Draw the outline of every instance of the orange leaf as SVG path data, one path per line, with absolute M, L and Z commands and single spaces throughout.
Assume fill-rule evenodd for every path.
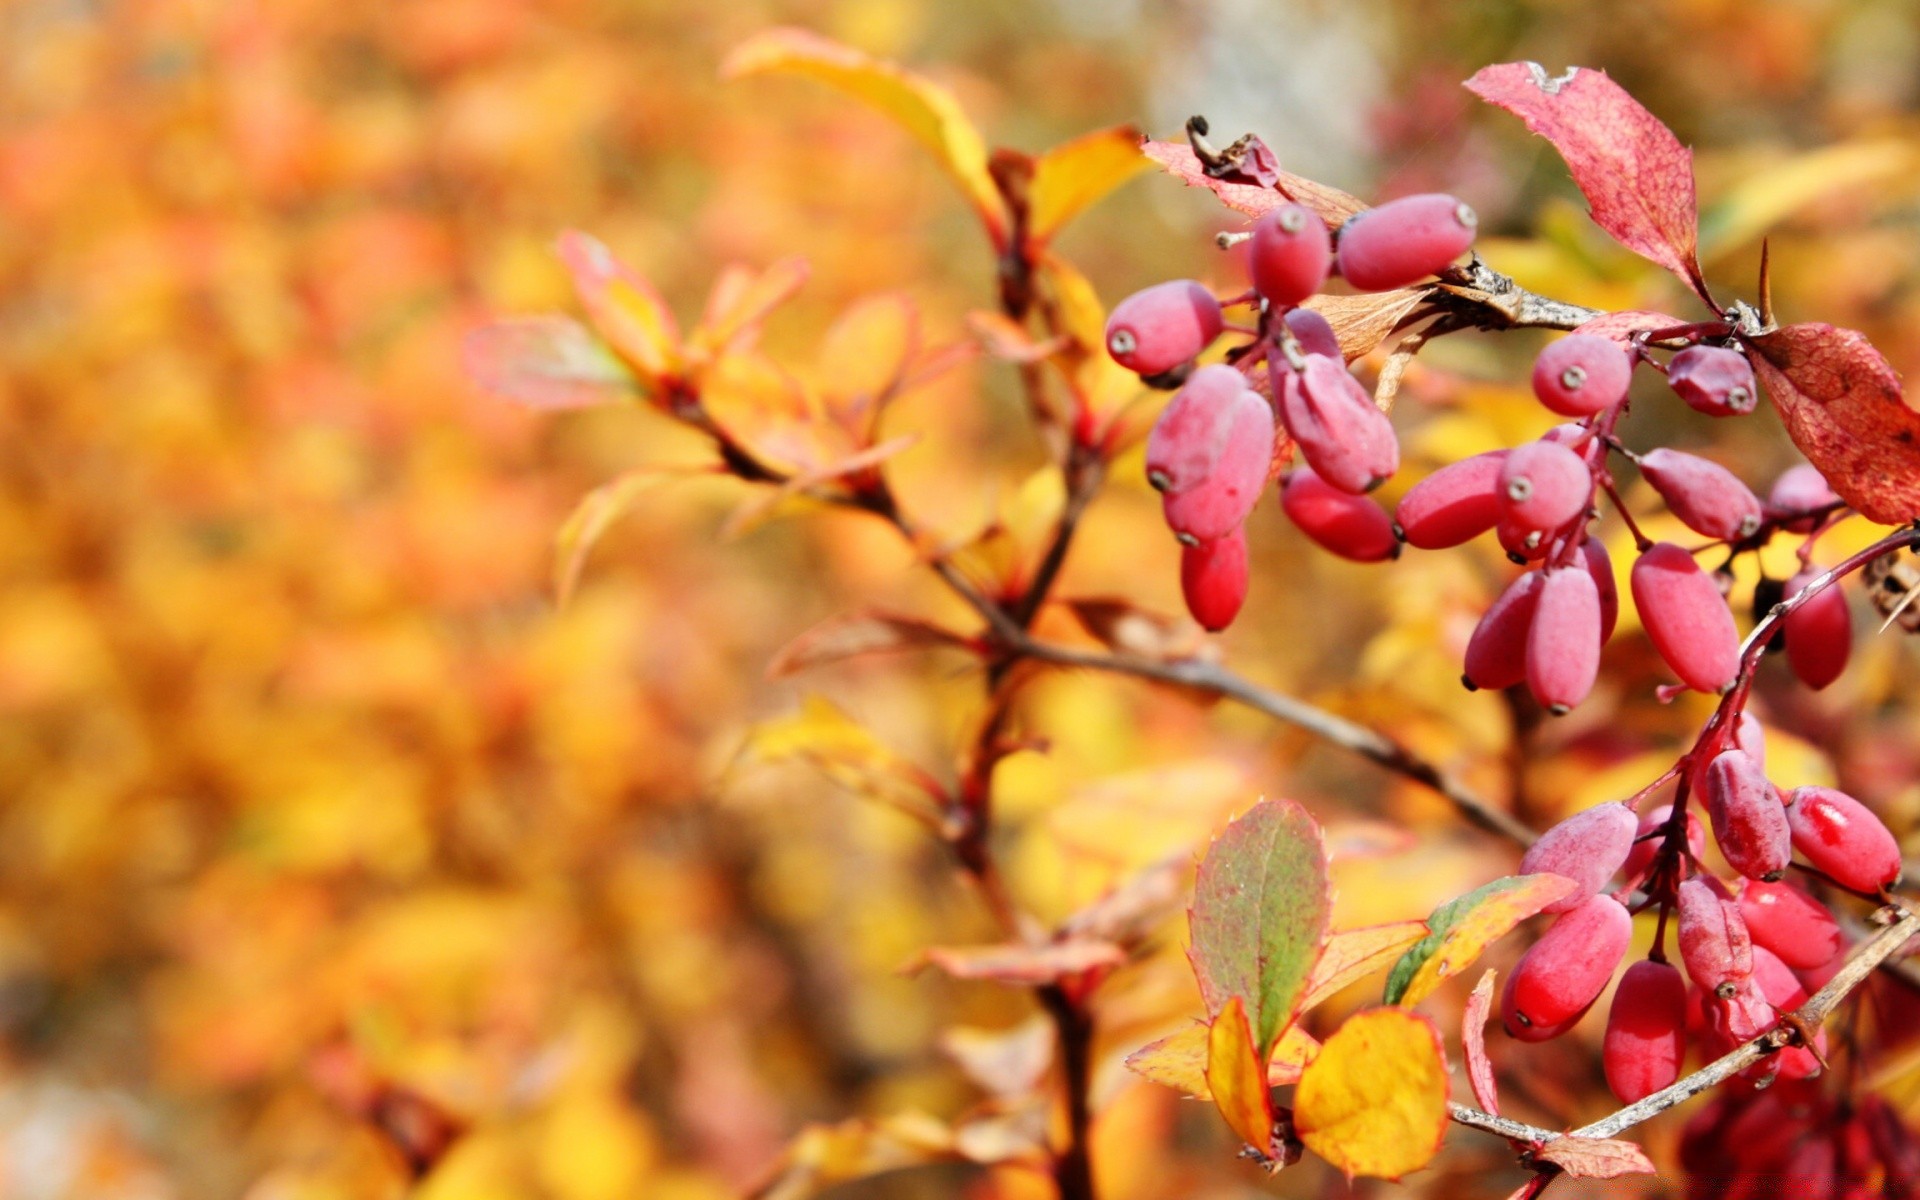
M 1326 942 L 1299 1006 L 1299 1012 L 1307 1011 L 1357 980 L 1385 968 L 1409 946 L 1427 934 L 1428 928 L 1424 921 L 1410 920 L 1354 929 L 1332 935 Z
M 1020 943 L 965 947 L 929 947 L 907 966 L 909 973 L 929 964 L 958 979 L 983 980 L 1018 986 L 1052 983 L 1063 977 L 1098 968 L 1116 966 L 1125 962 L 1125 952 L 1113 943 L 1090 940 L 1074 940 L 1036 945 Z
M 1196 1023 L 1137 1050 L 1124 1061 L 1129 1069 L 1152 1081 L 1181 1091 L 1200 1100 L 1213 1100 L 1213 1092 L 1207 1081 L 1209 1026 Z M 1290 1026 L 1282 1035 L 1267 1066 L 1268 1087 L 1289 1086 L 1297 1083 L 1303 1070 L 1319 1052 L 1320 1042 L 1296 1026 Z
M 1657 1170 L 1640 1147 L 1628 1141 L 1565 1136 L 1548 1142 L 1534 1153 L 1536 1160 L 1552 1162 L 1573 1178 L 1609 1179 L 1631 1174 L 1654 1174 Z
M 1432 932 L 1409 950 L 1389 976 L 1386 1001 L 1410 1008 L 1431 994 L 1439 985 L 1471 964 L 1486 948 L 1527 918 L 1572 892 L 1577 885 L 1563 876 L 1544 873 L 1505 877 L 1440 907 L 1427 921 Z
M 1122 125 L 1089 133 L 1052 148 L 1036 158 L 1029 193 L 1029 236 L 1036 245 L 1049 241 L 1066 222 L 1130 179 L 1155 165 L 1140 151 L 1141 134 L 1135 127 Z
M 1470 1085 L 1477 1101 L 1486 1112 L 1499 1115 L 1498 1089 L 1492 1066 L 1485 1049 L 1485 1028 L 1491 1007 L 1495 971 L 1489 968 L 1482 976 L 1469 998 L 1463 1014 L 1462 1042 Z
M 775 679 L 828 663 L 877 654 L 915 649 L 946 647 L 969 649 L 969 642 L 963 636 L 920 619 L 868 612 L 837 615 L 815 626 L 793 639 L 777 653 L 766 669 L 768 678 Z
M 584 326 L 565 316 L 536 316 L 492 321 L 471 330 L 462 342 L 462 366 L 466 375 L 485 390 L 538 411 L 592 407 L 633 398 L 635 378 Z
M 1274 1124 L 1274 1112 L 1266 1078 L 1254 1042 L 1245 1007 L 1239 995 L 1226 1002 L 1209 1027 L 1206 1078 L 1214 1101 L 1231 1129 L 1246 1143 L 1265 1155 L 1269 1152 Z
M 1304 1144 L 1350 1177 L 1366 1175 L 1396 1179 L 1427 1164 L 1437 1154 L 1449 1118 L 1447 1069 L 1438 1032 L 1427 1018 L 1398 1008 L 1380 1008 L 1357 1014 L 1325 1041 L 1317 1058 L 1304 1070 L 1294 1097 L 1294 1125 Z
M 677 322 L 661 297 L 646 280 L 616 260 L 607 246 L 584 232 L 568 231 L 559 238 L 558 251 L 569 272 L 577 295 L 594 328 L 615 353 L 651 385 L 676 371 L 680 364 L 679 332 Z
M 723 270 L 713 286 L 699 327 L 694 330 L 690 340 L 696 353 L 704 357 L 746 348 L 757 340 L 761 324 L 772 311 L 799 290 L 809 277 L 809 267 L 804 257 L 792 256 L 778 261 L 760 274 L 734 264 Z
M 1401 322 L 1433 292 L 1431 284 L 1377 293 L 1314 296 L 1306 305 L 1324 316 L 1333 328 L 1345 359 L 1350 362 L 1366 356 L 1382 344 Z
M 1006 244 L 1008 221 L 1004 203 L 988 172 L 985 142 L 947 90 L 910 71 L 805 30 L 786 28 L 766 31 L 735 47 L 721 67 L 721 78 L 731 80 L 755 74 L 781 72 L 813 79 L 852 95 L 887 115 L 931 151 L 971 201 L 997 247 Z

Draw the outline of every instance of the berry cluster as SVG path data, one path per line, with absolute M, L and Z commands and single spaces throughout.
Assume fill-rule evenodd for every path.
M 1689 1179 L 1689 1195 L 1704 1200 L 1722 1200 L 1767 1194 L 1829 1197 L 1840 1200 L 1920 1196 L 1920 1146 L 1887 1101 L 1871 1091 L 1852 1097 L 1834 1097 L 1813 1084 L 1784 1082 L 1766 1090 L 1743 1089 L 1719 1094 L 1687 1123 L 1680 1141 L 1680 1159 Z
M 1178 387 L 1147 441 L 1147 479 L 1163 496 L 1165 520 L 1183 546 L 1182 588 L 1193 616 L 1211 631 L 1226 627 L 1242 606 L 1247 580 L 1244 523 L 1269 479 L 1283 432 L 1305 461 L 1282 484 L 1282 503 L 1290 517 L 1317 542 L 1349 558 L 1371 562 L 1397 556 L 1399 544 L 1387 513 L 1364 496 L 1397 471 L 1400 451 L 1391 422 L 1347 368 L 1338 339 L 1325 317 L 1300 305 L 1320 291 L 1333 271 L 1362 291 L 1397 289 L 1443 270 L 1471 246 L 1476 223 L 1472 209 L 1449 195 L 1411 196 L 1367 211 L 1344 225 L 1336 239 L 1320 216 L 1301 204 L 1284 204 L 1267 212 L 1253 225 L 1247 262 L 1252 290 L 1231 302 L 1256 302 L 1260 313 L 1254 341 L 1232 352 L 1233 365 L 1192 366 L 1227 327 L 1219 300 L 1198 283 L 1179 279 L 1144 289 L 1116 305 L 1105 331 L 1113 359 L 1155 385 Z

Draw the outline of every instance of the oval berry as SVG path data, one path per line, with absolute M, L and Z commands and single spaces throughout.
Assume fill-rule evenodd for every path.
M 1205 287 L 1193 280 L 1172 280 L 1138 291 L 1115 306 L 1106 325 L 1106 345 L 1115 362 L 1145 377 L 1159 376 L 1191 361 L 1214 341 L 1225 323 L 1219 302 Z
M 1731 348 L 1695 345 L 1677 352 L 1668 365 L 1668 384 L 1693 409 L 1712 416 L 1735 416 L 1752 412 L 1757 404 L 1758 395 L 1751 366 L 1744 354 Z
M 1281 487 L 1281 503 L 1289 518 L 1316 544 L 1341 557 L 1360 562 L 1377 562 L 1397 557 L 1401 544 L 1394 535 L 1392 522 L 1383 509 L 1371 499 L 1333 488 L 1307 466 L 1291 471 Z
M 1226 442 L 1213 468 L 1199 483 L 1180 491 L 1163 492 L 1163 514 L 1168 525 L 1184 543 L 1204 542 L 1222 538 L 1245 521 L 1265 487 L 1273 458 L 1275 429 L 1271 408 L 1264 398 L 1249 389 L 1242 389 L 1232 401 Z
M 1581 549 L 1585 565 L 1595 584 L 1601 607 L 1601 641 L 1603 645 L 1610 639 L 1616 627 L 1619 608 L 1619 595 L 1610 555 L 1603 543 L 1589 536 L 1582 542 Z
M 1638 823 L 1632 810 L 1624 804 L 1610 801 L 1576 813 L 1547 830 L 1524 854 L 1519 868 L 1521 874 L 1548 872 L 1572 879 L 1578 886 L 1576 891 L 1542 910 L 1547 913 L 1567 912 L 1599 893 L 1629 855 Z
M 1195 371 L 1166 405 L 1146 441 L 1147 478 L 1159 492 L 1185 492 L 1201 483 L 1213 473 L 1227 445 L 1234 420 L 1236 400 L 1249 390 L 1245 377 L 1231 366 L 1211 365 Z
M 1639 463 L 1642 474 L 1683 524 L 1706 537 L 1734 541 L 1751 536 L 1762 523 L 1762 507 L 1757 497 L 1730 470 L 1705 458 L 1660 447 L 1643 455 Z
M 1216 632 L 1228 627 L 1243 605 L 1248 585 L 1248 553 L 1244 530 L 1236 527 L 1226 536 L 1196 545 L 1182 547 L 1181 578 L 1183 596 L 1190 613 L 1207 631 Z
M 1658 543 L 1640 555 L 1630 573 L 1630 589 L 1644 626 L 1658 653 L 1687 687 L 1718 694 L 1732 684 L 1739 669 L 1739 641 L 1733 617 L 1716 585 L 1683 548 L 1670 543 Z
M 1594 483 L 1586 462 L 1576 452 L 1559 443 L 1542 439 L 1512 449 L 1503 463 L 1499 482 L 1503 521 L 1511 524 L 1515 530 L 1548 532 L 1559 529 L 1586 510 Z
M 1407 491 L 1396 507 L 1396 522 L 1407 543 L 1421 549 L 1440 549 L 1459 545 L 1495 527 L 1501 512 L 1497 482 L 1507 451 L 1491 451 L 1447 465 L 1433 472 Z
M 1280 400 L 1280 417 L 1305 459 L 1326 482 L 1339 489 L 1357 494 L 1372 490 L 1399 468 L 1398 442 L 1389 419 L 1339 359 L 1308 354 L 1303 371 L 1283 376 Z
M 1502 1001 L 1503 1024 L 1510 1035 L 1522 1041 L 1545 1040 L 1571 1027 L 1602 992 L 1625 953 L 1631 939 L 1632 918 L 1620 903 L 1605 895 L 1595 895 L 1576 908 L 1560 915 L 1533 946 L 1528 949 L 1508 978 Z
M 1730 866 L 1747 878 L 1768 881 L 1781 877 L 1791 859 L 1792 843 L 1787 817 L 1776 789 L 1751 757 L 1737 748 L 1716 755 L 1703 774 L 1707 813 L 1718 845 Z
M 1788 662 L 1794 674 L 1809 688 L 1822 691 L 1844 672 L 1850 654 L 1852 633 L 1850 613 L 1841 587 L 1835 582 L 1809 597 L 1787 615 L 1782 624 Z M 1795 575 L 1786 585 L 1784 596 L 1789 600 L 1800 594 L 1822 572 L 1815 568 L 1807 568 Z
M 1284 322 L 1298 343 L 1304 355 L 1323 355 L 1335 361 L 1344 361 L 1344 355 L 1336 333 L 1327 319 L 1319 312 L 1305 308 L 1295 308 L 1285 315 Z
M 1839 502 L 1839 497 L 1833 491 L 1822 473 L 1810 464 L 1802 463 L 1790 468 L 1778 477 L 1769 493 L 1767 507 L 1768 514 L 1781 522 L 1780 527 L 1788 532 L 1811 533 L 1820 519 L 1803 515 L 1825 509 Z
M 1469 640 L 1465 653 L 1463 682 L 1471 689 L 1499 690 L 1517 684 L 1526 678 L 1528 636 L 1543 580 L 1542 572 L 1530 571 L 1513 580 L 1481 618 Z
M 1632 377 L 1633 361 L 1620 344 L 1600 335 L 1573 333 L 1547 346 L 1536 359 L 1531 380 L 1535 395 L 1547 409 L 1564 416 L 1581 417 L 1593 415 L 1625 400 Z
M 1697 876 L 1678 885 L 1675 910 L 1680 951 L 1689 977 L 1704 989 L 1725 997 L 1752 977 L 1753 963 L 1751 938 L 1740 911 L 1716 880 Z
M 1633 1103 L 1678 1081 L 1684 1059 L 1688 992 L 1677 968 L 1665 962 L 1643 960 L 1628 968 L 1615 991 L 1603 1039 L 1602 1066 L 1610 1089 L 1623 1104 Z
M 1794 970 L 1812 970 L 1828 964 L 1839 954 L 1843 944 L 1840 928 L 1830 912 L 1802 890 L 1787 882 L 1748 881 L 1737 901 L 1754 945 L 1767 948 Z
M 1602 639 L 1601 600 L 1593 578 L 1583 565 L 1546 570 L 1528 635 L 1526 670 L 1528 686 L 1536 701 L 1555 715 L 1564 715 L 1588 696 L 1597 677 Z
M 1324 221 L 1314 212 L 1299 204 L 1282 204 L 1262 215 L 1255 223 L 1248 249 L 1249 272 L 1254 290 L 1275 308 L 1297 305 L 1319 291 L 1326 280 L 1332 262 L 1331 236 Z
M 1789 794 L 1787 812 L 1793 846 L 1809 863 L 1844 887 L 1866 894 L 1875 894 L 1897 882 L 1903 870 L 1899 846 L 1880 819 L 1856 799 L 1835 789 L 1820 787 L 1800 787 Z
M 1421 194 L 1390 201 L 1351 217 L 1341 230 L 1337 252 L 1340 274 L 1354 287 L 1363 291 L 1382 291 L 1406 286 L 1443 270 L 1471 246 L 1477 229 L 1477 218 L 1470 206 L 1447 194 Z
M 1651 866 L 1662 843 L 1665 830 L 1673 811 L 1671 805 L 1663 805 L 1649 811 L 1637 824 L 1632 847 L 1620 870 L 1621 876 L 1630 882 L 1640 882 Z M 1685 818 L 1686 848 L 1696 862 L 1703 854 L 1705 849 L 1705 830 L 1697 818 L 1689 811 Z

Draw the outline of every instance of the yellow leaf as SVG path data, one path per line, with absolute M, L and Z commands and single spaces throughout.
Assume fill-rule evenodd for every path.
M 1445 981 L 1469 967 L 1487 947 L 1546 906 L 1566 897 L 1576 885 L 1572 881 L 1551 872 L 1500 879 L 1437 910 L 1428 923 L 1434 932 L 1408 952 L 1389 978 L 1388 1001 L 1410 1008 L 1428 996 Z M 1402 983 L 1403 972 L 1417 959 L 1417 966 Z
M 869 297 L 847 308 L 823 335 L 817 359 L 819 392 L 828 397 L 830 407 L 847 414 L 870 413 L 899 389 L 907 369 L 920 352 L 919 310 L 908 296 L 895 293 Z
M 1909 142 L 1893 138 L 1833 145 L 1786 159 L 1749 177 L 1700 215 L 1700 256 L 1706 261 L 1740 248 L 1795 211 L 1826 196 L 1855 192 L 1894 178 L 1910 175 L 1916 166 L 1915 149 Z
M 563 1098 L 547 1115 L 538 1150 L 538 1169 L 553 1195 L 564 1200 L 618 1200 L 640 1189 L 657 1153 L 652 1132 L 643 1117 L 613 1097 L 594 1094 L 576 1094 Z
M 1142 1077 L 1183 1092 L 1199 1100 L 1213 1100 L 1213 1092 L 1207 1081 L 1209 1026 L 1196 1023 L 1136 1051 L 1125 1060 L 1127 1066 Z M 1267 1068 L 1268 1086 L 1289 1086 L 1297 1082 L 1303 1069 L 1319 1053 L 1320 1043 L 1297 1026 L 1290 1026 L 1284 1031 L 1275 1048 Z
M 1366 1175 L 1395 1179 L 1424 1166 L 1437 1154 L 1448 1119 L 1446 1066 L 1438 1032 L 1426 1018 L 1403 1009 L 1379 1008 L 1356 1015 L 1325 1041 L 1317 1058 L 1304 1070 L 1294 1097 L 1294 1126 L 1306 1146 L 1349 1176 Z
M 952 1130 L 931 1116 L 911 1112 L 874 1120 L 849 1120 L 836 1125 L 809 1125 L 791 1142 L 766 1181 L 750 1194 L 756 1200 L 806 1200 L 836 1185 L 888 1171 L 960 1159 Z
M 1235 1134 L 1264 1155 L 1269 1151 L 1275 1117 L 1264 1072 L 1260 1064 L 1243 1000 L 1236 995 L 1228 1000 L 1209 1027 L 1206 1078 L 1216 1105 Z
M 1135 127 L 1124 125 L 1089 133 L 1054 147 L 1037 157 L 1029 194 L 1029 234 L 1035 244 L 1045 244 L 1069 220 L 1136 175 L 1153 168 L 1153 162 L 1140 151 L 1141 134 Z
M 883 744 L 873 733 L 826 700 L 809 695 L 798 714 L 760 724 L 752 731 L 741 753 L 750 760 L 765 762 L 796 760 L 811 764 L 837 783 L 858 794 L 886 802 L 937 827 L 945 793 L 938 781 L 917 765 Z
M 973 204 L 996 246 L 1005 246 L 1008 223 L 1004 202 L 988 173 L 986 143 L 947 90 L 901 67 L 804 30 L 787 28 L 765 31 L 734 48 L 721 67 L 722 79 L 732 80 L 755 74 L 779 72 L 810 78 L 841 90 L 885 113 L 933 153 Z

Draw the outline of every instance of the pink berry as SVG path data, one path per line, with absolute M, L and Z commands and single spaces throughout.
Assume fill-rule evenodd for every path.
M 1793 846 L 1809 863 L 1844 887 L 1866 894 L 1875 894 L 1899 881 L 1903 868 L 1899 846 L 1880 819 L 1856 799 L 1835 789 L 1820 787 L 1800 787 L 1789 794 L 1787 812 Z
M 1550 532 L 1561 528 L 1586 510 L 1593 487 L 1592 475 L 1580 455 L 1561 444 L 1543 439 L 1524 444 L 1509 452 L 1503 464 L 1499 483 L 1502 502 L 1502 520 L 1511 523 L 1516 530 Z
M 1205 287 L 1193 280 L 1172 280 L 1138 291 L 1115 306 L 1106 325 L 1106 343 L 1112 358 L 1122 366 L 1146 377 L 1160 376 L 1191 361 L 1221 333 L 1224 321 L 1220 304 Z
M 1729 470 L 1707 459 L 1661 447 L 1643 455 L 1639 464 L 1644 478 L 1659 493 L 1675 516 L 1691 529 L 1707 537 L 1732 541 L 1751 536 L 1761 526 L 1762 509 L 1758 498 Z
M 1201 481 L 1181 491 L 1163 492 L 1163 513 L 1168 525 L 1184 543 L 1203 542 L 1222 538 L 1245 521 L 1265 487 L 1273 458 L 1275 430 L 1271 409 L 1266 400 L 1249 389 L 1242 389 L 1233 400 L 1226 442 L 1212 470 Z
M 1821 968 L 1838 956 L 1843 944 L 1842 933 L 1830 912 L 1798 887 L 1786 882 L 1748 881 L 1737 901 L 1754 945 L 1767 948 L 1795 971 Z
M 1695 877 L 1680 884 L 1677 891 L 1676 914 L 1679 947 L 1689 977 L 1706 990 L 1726 996 L 1751 977 L 1753 969 L 1752 940 L 1737 905 L 1717 882 L 1706 877 Z
M 1248 252 L 1249 269 L 1254 289 L 1274 308 L 1295 306 L 1317 292 L 1325 282 L 1331 265 L 1331 236 L 1322 218 L 1300 204 L 1284 204 L 1268 211 L 1255 223 Z
M 1770 881 L 1783 875 L 1791 859 L 1792 845 L 1787 818 L 1777 791 L 1756 762 L 1742 750 L 1730 749 L 1715 756 L 1703 774 L 1706 808 L 1717 843 L 1730 866 L 1747 878 Z
M 1383 291 L 1406 286 L 1443 270 L 1472 245 L 1478 220 L 1471 208 L 1453 196 L 1424 193 L 1391 201 L 1351 217 L 1341 230 L 1337 251 L 1340 273 L 1356 290 Z
M 1510 1035 L 1525 1041 L 1544 1040 L 1571 1027 L 1605 988 L 1631 941 L 1632 918 L 1620 903 L 1605 895 L 1597 895 L 1558 917 L 1521 959 L 1508 978 L 1502 1000 L 1503 1024 Z
M 1663 805 L 1649 811 L 1637 824 L 1632 847 L 1620 870 L 1622 877 L 1631 882 L 1640 881 L 1651 866 L 1658 851 L 1673 810 L 1671 805 Z M 1696 861 L 1703 855 L 1705 847 L 1705 829 L 1690 811 L 1685 817 L 1686 843 L 1689 852 Z
M 1237 527 L 1221 538 L 1182 548 L 1181 578 L 1183 595 L 1190 613 L 1203 628 L 1216 633 L 1233 622 L 1244 601 L 1248 583 L 1248 553 L 1244 530 Z
M 1399 449 L 1390 421 L 1339 359 L 1308 354 L 1303 371 L 1283 375 L 1280 402 L 1280 416 L 1304 458 L 1328 484 L 1357 495 L 1372 490 L 1398 469 Z
M 1497 690 L 1512 686 L 1526 678 L 1528 634 L 1538 603 L 1543 573 L 1530 571 L 1515 579 L 1492 604 L 1476 626 L 1465 652 L 1463 681 L 1471 688 Z
M 1546 570 L 1529 631 L 1526 658 L 1526 679 L 1535 700 L 1555 715 L 1563 715 L 1587 697 L 1596 679 L 1600 656 L 1602 619 L 1599 593 L 1591 574 L 1582 565 Z
M 1227 446 L 1239 397 L 1249 391 L 1245 377 L 1231 366 L 1211 365 L 1195 371 L 1167 404 L 1148 437 L 1146 448 L 1147 478 L 1157 491 L 1179 493 L 1197 487 L 1213 474 Z
M 1324 315 L 1311 309 L 1295 308 L 1285 315 L 1284 322 L 1299 344 L 1303 355 L 1323 355 L 1335 361 L 1344 361 L 1343 352 L 1336 333 Z
M 1498 481 L 1506 451 L 1491 451 L 1447 465 L 1429 475 L 1407 491 L 1396 507 L 1396 521 L 1407 543 L 1421 549 L 1440 549 L 1459 545 L 1494 527 L 1500 516 Z
M 1669 363 L 1668 378 L 1670 386 L 1693 409 L 1712 416 L 1742 415 L 1754 411 L 1758 396 L 1752 368 L 1745 355 L 1736 350 L 1722 347 L 1695 345 L 1677 352 Z
M 1649 959 L 1634 964 L 1624 973 L 1613 997 L 1603 1040 L 1603 1068 L 1610 1089 L 1623 1104 L 1631 1104 L 1678 1081 L 1684 1057 L 1687 1009 L 1686 986 L 1675 966 Z
M 1576 813 L 1547 830 L 1523 855 L 1519 869 L 1521 874 L 1554 873 L 1574 880 L 1579 890 L 1542 910 L 1550 914 L 1569 911 L 1599 893 L 1627 857 L 1638 825 L 1632 809 L 1621 803 L 1610 801 Z
M 1850 612 L 1837 581 L 1809 597 L 1785 617 L 1783 624 L 1787 658 L 1792 671 L 1805 685 L 1814 690 L 1824 689 L 1843 673 L 1850 654 L 1852 635 Z M 1784 596 L 1789 600 L 1800 594 L 1810 582 L 1823 572 L 1810 567 L 1796 574 L 1786 585 Z
M 1782 519 L 1823 509 L 1838 503 L 1839 499 L 1819 470 L 1810 464 L 1802 463 L 1788 469 L 1777 478 L 1768 496 L 1767 509 L 1769 515 L 1781 521 L 1781 529 L 1796 533 L 1811 533 L 1819 519 L 1809 516 L 1792 519 Z
M 1525 527 L 1503 516 L 1495 525 L 1496 539 L 1511 561 L 1517 563 L 1531 563 L 1545 558 L 1551 548 L 1551 541 L 1545 531 Z
M 1586 568 L 1593 578 L 1601 607 L 1601 641 L 1603 645 L 1610 640 L 1616 626 L 1619 608 L 1619 595 L 1610 556 L 1603 543 L 1596 538 L 1588 537 L 1583 541 L 1581 548 Z
M 1531 380 L 1535 395 L 1547 409 L 1564 416 L 1587 417 L 1616 405 L 1626 398 L 1634 364 L 1621 345 L 1604 336 L 1574 333 L 1547 346 L 1536 359 Z
M 1742 711 L 1735 726 L 1734 739 L 1735 746 L 1750 756 L 1753 761 L 1764 769 L 1766 758 L 1766 748 L 1764 730 L 1758 719 L 1750 712 Z
M 1660 656 L 1688 688 L 1718 694 L 1732 684 L 1739 670 L 1739 643 L 1733 617 L 1716 585 L 1684 549 L 1671 543 L 1658 543 L 1639 556 L 1630 575 L 1631 592 L 1649 636 Z
M 1292 470 L 1281 487 L 1281 503 L 1289 518 L 1318 545 L 1339 556 L 1358 562 L 1378 562 L 1396 557 L 1401 549 L 1386 512 L 1373 500 L 1331 487 L 1308 466 Z

